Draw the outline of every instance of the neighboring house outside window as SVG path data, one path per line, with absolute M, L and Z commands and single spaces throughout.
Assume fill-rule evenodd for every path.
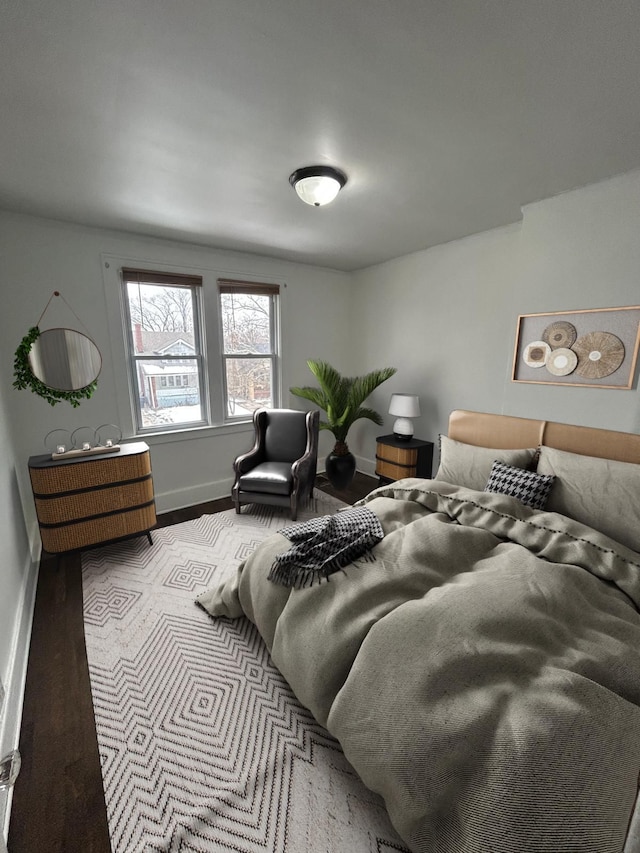
M 131 402 L 138 433 L 163 432 L 214 424 L 211 411 L 223 413 L 222 422 L 247 419 L 257 407 L 279 405 L 277 335 L 278 285 L 220 280 L 216 317 L 205 314 L 202 293 L 202 280 L 199 276 L 164 273 L 124 268 L 122 272 L 129 358 Z M 207 364 L 204 342 L 207 335 L 221 340 L 220 365 Z

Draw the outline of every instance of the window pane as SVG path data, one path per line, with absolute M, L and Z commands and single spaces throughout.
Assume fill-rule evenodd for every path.
M 197 363 L 195 359 L 186 365 L 180 360 L 149 361 L 142 359 L 136 359 L 136 372 L 140 394 L 140 407 L 142 427 L 147 428 L 159 427 L 165 424 L 182 424 L 203 421 L 203 416 Z
M 133 343 L 135 355 L 148 354 L 173 356 L 182 355 L 192 356 L 196 353 L 194 335 L 194 318 L 192 289 L 187 287 L 152 285 L 129 282 L 127 286 Z
M 144 429 L 162 428 L 168 425 L 183 425 L 203 422 L 205 415 L 203 410 L 199 368 L 201 353 L 197 351 L 198 342 L 194 332 L 195 325 L 194 288 L 190 286 L 155 285 L 128 281 L 126 287 L 131 325 L 131 341 L 140 425 Z
M 253 353 L 271 353 L 273 349 L 271 337 L 271 328 L 270 315 L 272 303 L 272 296 L 259 294 L 232 294 L 224 293 L 220 295 L 222 314 L 223 344 L 224 352 L 228 354 Z
M 239 417 L 252 414 L 257 408 L 266 407 L 273 408 L 273 401 L 272 360 L 268 358 L 226 358 L 227 400 L 227 414 L 231 417 Z

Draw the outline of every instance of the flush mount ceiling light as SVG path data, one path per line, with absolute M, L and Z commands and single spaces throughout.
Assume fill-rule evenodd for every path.
M 313 206 L 319 206 L 327 204 L 333 200 L 347 181 L 346 175 L 338 169 L 328 166 L 311 166 L 298 169 L 291 174 L 288 180 L 302 201 Z

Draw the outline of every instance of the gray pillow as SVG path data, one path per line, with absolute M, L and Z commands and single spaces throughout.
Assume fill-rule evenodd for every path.
M 634 550 L 640 552 L 640 464 L 628 463 L 575 454 L 542 446 L 536 472 L 555 476 L 556 480 L 545 510 L 559 512 L 593 528 Z
M 484 490 L 492 468 L 493 462 L 497 460 L 507 465 L 525 469 L 529 467 L 537 451 L 537 448 L 517 449 L 501 449 L 478 447 L 453 440 L 441 434 L 440 439 L 440 463 L 435 479 L 462 486 L 480 491 Z

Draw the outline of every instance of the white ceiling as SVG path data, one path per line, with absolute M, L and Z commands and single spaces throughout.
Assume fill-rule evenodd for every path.
M 0 208 L 270 255 L 349 271 L 519 219 L 523 204 L 640 167 L 640 1 L 620 0 L 3 0 L 0 10 Z M 317 163 L 337 165 L 348 174 L 348 184 L 333 204 L 317 209 L 302 204 L 287 179 L 294 168 Z

